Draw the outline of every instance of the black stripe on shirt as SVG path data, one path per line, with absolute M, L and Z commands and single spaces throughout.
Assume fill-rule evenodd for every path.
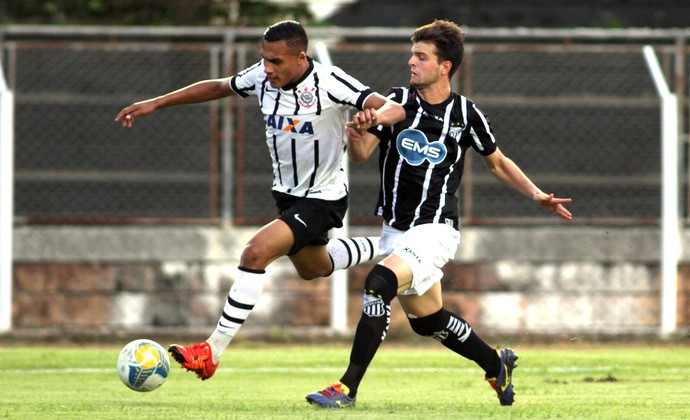
M 299 100 L 296 88 L 293 88 L 292 91 L 295 102 L 295 108 L 293 113 L 295 116 L 299 114 L 300 107 Z
M 319 78 L 317 73 L 315 73 L 314 76 L 314 82 L 315 92 L 317 99 L 317 108 L 316 115 L 321 115 L 322 109 L 321 101 L 320 99 L 319 82 Z
M 262 83 L 261 89 L 261 93 L 259 97 L 259 103 L 262 104 L 263 104 L 264 98 L 264 96 L 267 90 L 268 79 L 265 79 Z
M 310 180 L 309 186 L 306 192 L 305 191 L 305 196 L 307 195 L 310 189 L 314 186 L 318 168 L 319 164 L 319 141 L 315 139 L 314 144 L 314 167 Z
M 351 84 L 346 80 L 340 77 L 334 72 L 331 73 L 331 74 L 334 78 L 342 83 L 347 87 L 354 92 L 355 92 L 359 91 Z
M 349 106 L 356 107 L 356 104 L 348 101 L 344 101 L 337 98 L 330 93 L 328 93 L 328 96 L 331 101 L 335 103 L 344 104 Z M 357 108 L 360 109 L 362 108 Z
M 277 162 L 278 177 L 279 179 L 280 184 L 283 185 L 282 175 L 280 163 L 280 158 L 278 153 L 277 142 L 277 137 L 275 134 L 272 136 L 273 142 L 273 146 L 275 158 L 275 162 Z
M 276 95 L 275 104 L 273 112 L 274 117 L 277 113 L 279 108 L 280 102 L 281 93 L 279 90 Z
M 293 167 L 293 180 L 295 188 L 299 183 L 298 172 L 297 162 L 296 141 L 293 137 L 291 140 L 291 148 Z

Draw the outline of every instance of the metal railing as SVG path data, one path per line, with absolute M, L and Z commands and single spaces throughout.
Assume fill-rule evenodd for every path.
M 120 108 L 134 101 L 154 96 L 199 80 L 233 74 L 258 60 L 258 41 L 264 28 L 151 28 L 16 26 L 0 27 L 0 45 L 10 87 L 14 90 L 16 106 L 15 215 L 18 223 L 262 223 L 274 216 L 270 188 L 272 172 L 263 137 L 263 120 L 252 100 L 233 99 L 200 105 L 167 109 L 138 122 L 129 132 L 111 120 Z M 677 97 L 683 158 L 688 161 L 688 30 L 496 29 L 467 28 L 466 59 L 454 83 L 457 90 L 474 100 L 491 119 L 500 146 L 543 189 L 573 197 L 578 223 L 607 224 L 657 224 L 660 216 L 661 172 L 659 101 L 642 55 L 642 45 L 650 43 L 661 60 L 663 71 Z M 329 47 L 334 63 L 380 92 L 407 83 L 410 28 L 308 28 L 312 44 L 321 40 Z M 465 223 L 541 224 L 554 222 L 493 180 L 475 159 L 469 159 L 461 192 L 461 213 Z M 372 205 L 379 184 L 375 161 L 351 167 L 351 223 L 377 224 Z M 683 218 L 688 216 L 688 165 L 681 169 L 680 192 Z

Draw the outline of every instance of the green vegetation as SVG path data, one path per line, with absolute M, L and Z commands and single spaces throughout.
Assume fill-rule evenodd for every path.
M 650 419 L 687 418 L 690 408 L 688 381 L 690 374 L 690 347 L 623 345 L 622 346 L 516 347 L 520 359 L 514 375 L 517 395 L 514 407 L 501 407 L 477 366 L 437 346 L 404 347 L 385 342 L 360 389 L 356 407 L 345 410 L 324 410 L 306 404 L 304 396 L 337 380 L 346 366 L 349 350 L 347 346 L 234 345 L 226 354 L 220 368 L 212 379 L 202 382 L 175 366 L 166 384 L 152 393 L 137 393 L 126 388 L 120 381 L 115 368 L 119 347 L 0 347 L 0 418 L 61 418 L 210 418 L 312 419 L 335 418 L 455 419 L 460 418 L 553 418 Z
M 305 2 L 301 1 L 285 3 L 276 3 L 258 0 L 150 0 L 144 1 L 120 0 L 13 0 L 8 2 L 0 1 L 0 23 L 29 24 L 115 25 L 187 25 L 192 26 L 225 25 L 230 24 L 236 26 L 266 26 L 283 19 L 290 18 L 307 22 L 313 18 Z

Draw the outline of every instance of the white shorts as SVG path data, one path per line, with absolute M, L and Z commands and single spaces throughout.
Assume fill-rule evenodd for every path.
M 460 232 L 453 227 L 445 224 L 424 224 L 413 227 L 406 231 L 401 231 L 384 224 L 382 230 L 379 246 L 382 255 L 394 254 L 403 260 L 411 269 L 413 276 L 410 288 L 400 293 L 402 295 L 422 295 L 435 283 L 441 280 L 443 273 L 441 269 L 448 261 L 454 258 L 460 241 Z

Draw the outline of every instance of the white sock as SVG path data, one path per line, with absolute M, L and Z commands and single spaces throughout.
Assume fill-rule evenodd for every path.
M 249 271 L 240 266 L 237 278 L 233 284 L 230 291 L 221 316 L 214 331 L 207 341 L 211 347 L 213 355 L 213 362 L 217 364 L 223 353 L 243 324 L 248 317 L 259 298 L 263 288 L 265 277 L 265 272 Z
M 213 363 L 219 363 L 221 357 L 224 351 L 230 343 L 233 338 L 223 333 L 217 328 L 216 328 L 207 341 L 211 347 L 212 351 L 213 359 Z
M 371 260 L 379 255 L 379 243 L 380 237 L 353 237 L 351 238 L 335 238 L 328 241 L 327 248 L 328 252 L 331 257 L 334 266 L 333 271 L 348 268 Z

